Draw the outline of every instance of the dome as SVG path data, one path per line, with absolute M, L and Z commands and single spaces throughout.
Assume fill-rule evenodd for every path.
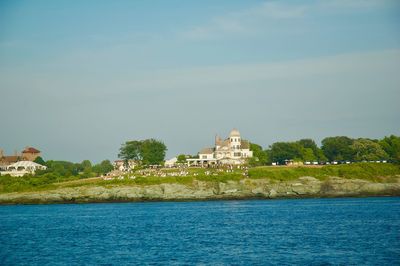
M 233 129 L 233 131 L 232 129 L 229 135 L 229 137 L 240 137 L 240 133 L 237 129 Z

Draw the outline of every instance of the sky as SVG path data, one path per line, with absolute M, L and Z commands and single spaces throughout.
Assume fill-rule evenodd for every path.
M 36 1 L 2 0 L 0 4 L 0 145 L 7 155 L 22 150 L 26 145 L 40 149 L 44 159 L 79 161 L 86 159 L 96 162 L 106 159 L 115 160 L 122 142 L 156 137 L 168 146 L 167 158 L 183 153 L 196 154 L 201 148 L 213 145 L 216 133 L 225 138 L 233 127 L 239 129 L 243 138 L 266 147 L 277 141 L 291 141 L 310 137 L 319 143 L 324 137 L 341 135 L 356 137 L 380 138 L 391 134 L 400 135 L 400 1 L 380 0 L 314 0 L 270 1 L 244 0 L 164 1 L 40 0 Z

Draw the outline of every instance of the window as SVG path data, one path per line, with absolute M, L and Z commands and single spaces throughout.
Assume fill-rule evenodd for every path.
M 241 155 L 241 153 L 239 152 L 235 152 L 234 155 L 236 157 L 240 157 Z

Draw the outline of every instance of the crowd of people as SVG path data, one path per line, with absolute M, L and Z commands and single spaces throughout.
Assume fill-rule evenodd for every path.
M 183 177 L 191 175 L 192 176 L 197 176 L 203 172 L 201 171 L 190 171 L 189 167 L 184 166 L 173 169 L 159 168 L 147 168 L 134 171 L 126 172 L 117 171 L 111 172 L 103 177 L 102 175 L 103 180 L 113 180 L 117 179 L 120 180 L 124 180 L 125 178 L 134 179 L 138 176 L 143 177 Z M 196 169 L 205 169 L 204 175 L 209 176 L 216 176 L 228 173 L 240 172 L 244 176 L 248 177 L 248 167 L 240 165 L 235 166 L 231 165 L 223 165 L 225 166 L 214 167 L 201 167 Z

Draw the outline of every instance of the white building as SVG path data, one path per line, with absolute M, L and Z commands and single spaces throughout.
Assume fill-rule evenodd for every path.
M 165 160 L 164 166 L 167 167 L 171 168 L 176 166 L 178 160 L 177 157 L 174 157 L 168 160 Z
M 233 129 L 230 133 L 228 138 L 223 140 L 218 136 L 216 136 L 215 141 L 215 146 L 212 148 L 205 148 L 201 150 L 198 154 L 199 158 L 191 159 L 187 159 L 189 165 L 221 165 L 225 164 L 232 165 L 237 165 L 245 163 L 247 159 L 252 157 L 253 153 L 250 149 L 250 145 L 249 141 L 242 139 L 240 133 L 237 129 Z
M 137 161 L 133 160 L 126 160 L 128 161 L 122 160 L 115 160 L 113 164 L 114 168 L 114 170 L 122 171 L 125 172 L 134 169 L 137 165 Z
M 47 169 L 47 167 L 36 163 L 31 161 L 19 161 L 15 163 L 8 166 L 7 165 L 6 171 L 4 171 L 0 172 L 2 176 L 8 174 L 12 176 L 22 176 L 26 174 L 33 174 L 38 170 L 43 170 Z

